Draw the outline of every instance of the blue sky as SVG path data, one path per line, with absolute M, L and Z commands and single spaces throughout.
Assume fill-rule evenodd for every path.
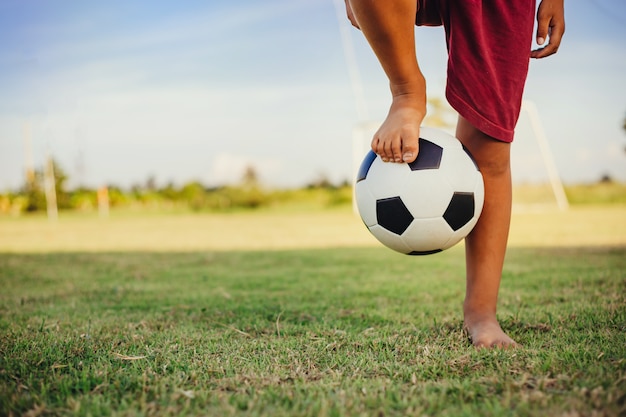
M 72 185 L 137 184 L 154 175 L 159 184 L 197 180 L 214 185 L 239 180 L 247 164 L 255 166 L 265 184 L 276 186 L 300 186 L 323 175 L 337 182 L 351 177 L 353 171 L 352 130 L 359 120 L 333 0 L 283 0 L 223 2 L 184 1 L 84 2 L 70 0 L 62 2 L 0 0 L 0 190 L 13 189 L 23 183 L 25 162 L 24 141 L 25 125 L 30 132 L 33 164 L 40 168 L 47 152 L 55 157 L 72 179 Z M 560 175 L 568 183 L 595 181 L 605 174 L 626 182 L 626 135 L 621 127 L 626 113 L 626 2 L 612 0 L 566 0 L 567 31 L 560 52 L 554 57 L 532 63 L 524 98 L 536 104 Z M 386 78 L 361 34 L 353 28 L 350 33 L 369 121 L 381 121 L 390 103 Z M 418 57 L 428 83 L 429 96 L 442 98 L 445 85 L 445 45 L 441 28 L 417 28 Z M 546 174 L 536 141 L 529 132 L 527 116 L 522 116 L 513 150 L 514 179 L 519 182 L 545 180 Z

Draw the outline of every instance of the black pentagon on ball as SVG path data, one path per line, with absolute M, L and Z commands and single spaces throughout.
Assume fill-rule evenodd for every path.
M 396 234 L 401 235 L 409 226 L 414 219 L 414 218 L 402 201 L 400 197 L 392 197 L 390 198 L 380 199 L 376 201 L 376 207 L 377 223 L 384 228 Z
M 415 161 L 408 164 L 412 171 L 431 169 L 438 169 L 441 163 L 443 152 L 443 148 L 436 144 L 420 137 L 419 142 L 419 146 L 418 155 Z
M 443 215 L 443 217 L 452 229 L 456 231 L 468 223 L 474 217 L 475 206 L 474 193 L 470 192 L 455 192 L 446 210 Z
M 442 252 L 442 249 L 433 249 L 435 250 L 423 251 L 413 251 L 409 253 L 408 254 L 408 255 L 417 256 L 422 256 L 434 254 Z
M 370 150 L 365 157 L 359 168 L 356 181 L 357 182 L 364 180 L 366 178 L 370 168 L 377 156 L 374 152 Z

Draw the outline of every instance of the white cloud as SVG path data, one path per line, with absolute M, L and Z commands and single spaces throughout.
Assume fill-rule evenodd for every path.
M 578 147 L 575 152 L 576 158 L 576 162 L 586 163 L 587 162 L 591 161 L 593 158 L 593 154 L 592 150 L 586 147 Z
M 614 160 L 619 159 L 623 160 L 626 156 L 626 150 L 625 145 L 626 141 L 621 143 L 617 142 L 612 142 L 607 145 L 604 151 L 605 156 L 609 159 Z

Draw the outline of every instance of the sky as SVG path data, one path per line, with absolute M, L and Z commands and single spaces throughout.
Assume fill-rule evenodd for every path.
M 352 179 L 355 163 L 353 144 L 355 128 L 365 122 L 378 123 L 385 117 L 390 101 L 387 79 L 361 33 L 348 25 L 336 0 L 192 1 L 137 0 L 132 2 L 113 0 L 105 2 L 0 0 L 0 192 L 17 189 L 24 182 L 26 165 L 41 169 L 47 155 L 51 155 L 70 177 L 70 187 L 113 185 L 127 187 L 153 179 L 160 185 L 199 181 L 210 186 L 239 182 L 247 166 L 254 167 L 262 183 L 272 187 L 298 187 L 322 178 L 337 182 Z M 554 165 L 564 183 L 595 182 L 605 175 L 626 182 L 626 133 L 622 127 L 626 114 L 626 2 L 615 0 L 566 0 L 566 33 L 558 55 L 531 63 L 524 99 L 537 109 L 541 128 L 551 151 L 545 161 L 525 111 L 521 115 L 513 148 L 513 177 L 516 182 L 547 181 L 546 160 Z M 417 53 L 431 98 L 444 98 L 446 53 L 442 28 L 416 28 Z

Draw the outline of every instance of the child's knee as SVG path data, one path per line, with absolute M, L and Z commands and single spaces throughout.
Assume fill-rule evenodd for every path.
M 482 158 L 480 162 L 478 162 L 480 171 L 484 176 L 495 177 L 499 177 L 510 174 L 510 158 L 507 156 L 503 156 L 499 158 L 493 156 L 489 156 L 486 158 Z

